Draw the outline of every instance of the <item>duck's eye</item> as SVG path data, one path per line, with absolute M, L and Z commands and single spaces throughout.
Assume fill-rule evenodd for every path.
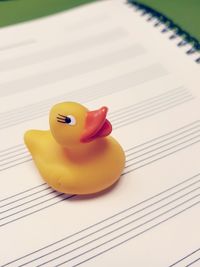
M 67 117 L 66 115 L 65 122 L 70 125 L 75 125 L 76 124 L 76 120 L 74 116 L 70 115 L 68 115 Z
M 76 124 L 76 120 L 74 116 L 70 115 L 65 116 L 60 114 L 58 114 L 57 121 L 61 123 L 65 123 L 69 125 L 75 125 Z

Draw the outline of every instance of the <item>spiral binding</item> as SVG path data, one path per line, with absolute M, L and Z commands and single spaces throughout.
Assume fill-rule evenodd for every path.
M 195 59 L 194 61 L 198 64 L 200 64 L 200 57 L 199 53 L 200 49 L 200 44 L 198 40 L 182 29 L 178 26 L 171 20 L 169 19 L 165 16 L 148 7 L 133 0 L 128 0 L 128 4 L 130 4 L 132 8 L 133 6 L 135 10 L 135 11 L 140 12 L 140 15 L 144 17 L 144 16 L 148 18 L 147 19 L 148 23 L 153 21 L 153 25 L 154 27 L 158 27 L 163 26 L 161 30 L 161 33 L 166 33 L 170 32 L 171 33 L 169 37 L 170 40 L 174 40 L 178 37 L 182 38 L 181 42 L 180 39 L 177 44 L 178 47 L 182 47 L 190 44 L 190 48 L 186 50 L 185 54 L 189 55 L 193 55 L 196 54 Z

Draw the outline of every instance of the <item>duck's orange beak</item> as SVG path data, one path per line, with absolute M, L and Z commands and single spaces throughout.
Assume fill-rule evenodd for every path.
M 88 112 L 86 116 L 85 128 L 82 135 L 81 136 L 80 141 L 83 142 L 88 142 L 92 141 L 97 138 L 104 137 L 108 135 L 112 132 L 112 126 L 111 124 L 106 118 L 107 113 L 108 109 L 107 107 L 103 107 L 98 110 Z

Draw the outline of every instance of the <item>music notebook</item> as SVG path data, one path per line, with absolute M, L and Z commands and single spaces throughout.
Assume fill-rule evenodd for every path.
M 0 266 L 138 266 L 199 266 L 200 262 L 200 96 L 199 88 L 200 78 L 198 52 L 150 14 L 121 0 L 98 1 L 66 12 L 0 29 L 0 182 Z M 113 126 L 113 135 L 123 146 L 126 156 L 126 167 L 118 183 L 109 190 L 92 196 L 67 195 L 54 191 L 41 178 L 23 141 L 24 132 L 29 129 L 49 129 L 48 114 L 52 105 L 64 101 L 74 101 L 82 103 L 92 110 L 105 105 L 109 107 L 108 117 Z

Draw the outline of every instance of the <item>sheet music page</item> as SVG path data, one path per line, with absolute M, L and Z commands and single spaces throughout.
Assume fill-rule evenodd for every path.
M 200 262 L 200 138 L 199 66 L 193 60 L 195 55 L 185 55 L 189 45 L 177 47 L 177 39 L 170 40 L 170 32 L 162 33 L 163 26 L 158 25 L 154 28 L 154 23 L 123 1 L 117 0 L 97 2 L 44 18 L 0 29 L 0 220 L 0 266 L 155 266 L 199 266 Z M 41 178 L 23 141 L 24 132 L 29 129 L 49 129 L 48 116 L 51 105 L 66 101 L 74 101 L 82 103 L 92 110 L 105 106 L 109 107 L 108 117 L 113 126 L 113 135 L 123 147 L 126 155 L 126 166 L 119 182 L 109 190 L 92 196 L 71 196 L 56 192 L 49 187 Z

